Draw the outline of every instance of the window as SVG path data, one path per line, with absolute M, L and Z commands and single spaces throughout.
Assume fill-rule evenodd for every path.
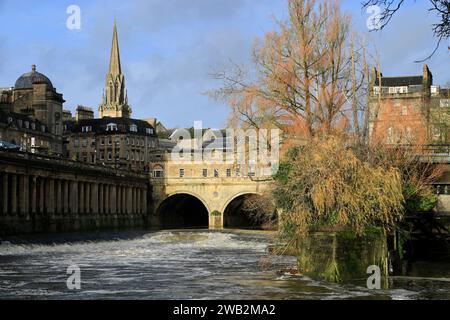
M 130 143 L 130 141 L 128 137 L 126 139 L 126 145 L 129 145 Z
M 92 130 L 92 126 L 82 126 L 82 132 L 91 132 Z
M 137 129 L 137 125 L 133 124 L 131 125 L 130 126 L 130 131 L 133 132 L 137 132 L 138 130 Z
M 43 132 L 47 131 L 46 130 L 44 125 L 41 125 L 41 131 Z
M 152 135 L 154 132 L 155 131 L 151 128 L 146 128 L 146 133 Z
M 231 177 L 231 169 L 227 169 L 226 171 L 226 175 L 227 177 Z
M 117 131 L 118 129 L 117 124 L 113 123 L 111 123 L 107 125 L 107 127 L 106 131 Z
M 141 139 L 141 146 L 144 147 L 145 146 L 145 142 L 144 139 Z
M 87 139 L 83 139 L 82 142 L 82 147 L 87 147 L 88 142 Z
M 108 151 L 108 160 L 111 161 L 112 159 L 112 152 L 110 151 Z
M 108 140 L 108 145 L 112 145 L 112 139 L 111 136 Z
M 79 141 L 80 140 L 76 139 L 74 141 L 74 146 L 75 148 L 79 147 Z
M 218 169 L 214 169 L 214 177 L 217 178 L 219 177 L 219 170 Z
M 34 131 L 36 129 L 36 125 L 37 124 L 33 123 L 32 122 L 31 127 Z M 67 130 L 67 129 L 66 128 L 66 130 Z
M 134 146 L 134 141 L 135 143 L 134 139 L 135 138 L 131 139 L 131 145 Z
M 130 156 L 129 151 L 126 151 L 126 160 L 129 161 L 130 160 Z
M 104 145 L 105 144 L 105 140 L 103 137 L 101 140 L 101 145 Z
M 239 165 L 236 169 L 236 175 L 237 177 L 241 176 L 241 171 L 240 173 L 241 170 Z
M 21 122 L 23 121 L 19 119 L 18 122 L 18 126 L 21 127 L 22 127 L 23 122 Z
M 29 129 L 29 122 L 27 121 L 25 121 L 25 128 L 28 129 Z
M 185 174 L 185 170 L 183 169 L 179 169 L 179 174 L 180 178 L 183 178 Z
M 162 168 L 158 167 L 153 170 L 153 177 L 158 178 L 163 178 L 164 176 L 164 170 Z
M 202 172 L 202 176 L 204 177 L 208 177 L 208 170 L 207 169 L 203 169 Z

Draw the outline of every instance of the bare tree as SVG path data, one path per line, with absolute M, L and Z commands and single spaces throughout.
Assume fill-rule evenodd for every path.
M 341 13 L 338 4 L 332 1 L 298 0 L 288 0 L 289 20 L 280 22 L 277 31 L 268 32 L 263 39 L 257 42 L 253 52 L 254 76 L 250 77 L 242 68 L 235 66 L 234 72 L 216 72 L 213 76 L 223 82 L 223 87 L 214 92 L 215 97 L 224 99 L 232 108 L 231 123 L 253 128 L 276 127 L 284 131 L 289 137 L 304 138 L 340 131 L 354 130 L 359 133 L 362 126 L 357 122 L 362 120 L 366 103 L 360 103 L 358 99 L 366 94 L 361 94 L 366 83 L 366 73 L 363 64 L 364 47 L 362 41 L 350 32 L 350 17 L 346 14 Z
M 430 55 L 426 58 L 416 62 L 420 63 L 431 58 L 437 51 L 443 41 L 447 40 L 450 36 L 450 0 L 428 0 L 430 4 L 428 11 L 433 12 L 438 16 L 439 22 L 432 25 L 432 29 L 437 40 L 437 44 L 436 47 Z M 379 30 L 385 28 L 396 14 L 406 2 L 406 0 L 365 0 L 362 4 L 364 9 L 374 5 L 382 7 L 383 10 L 379 18 L 380 26 Z M 448 47 L 449 51 L 450 47 Z

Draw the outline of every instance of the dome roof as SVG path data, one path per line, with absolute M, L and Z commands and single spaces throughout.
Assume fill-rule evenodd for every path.
M 19 77 L 15 84 L 15 89 L 30 89 L 33 87 L 33 83 L 45 83 L 51 88 L 49 89 L 53 89 L 53 86 L 49 78 L 42 74 L 36 71 L 36 67 L 34 64 L 32 67 L 32 71 L 28 73 L 26 73 Z

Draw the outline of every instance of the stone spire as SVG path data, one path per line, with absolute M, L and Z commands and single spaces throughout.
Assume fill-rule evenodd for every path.
M 110 59 L 109 74 L 115 75 L 116 76 L 121 74 L 121 68 L 120 55 L 119 48 L 117 31 L 116 20 L 114 21 L 113 36 Z
M 132 112 L 131 108 L 128 104 L 125 86 L 125 78 L 121 71 L 120 53 L 119 49 L 117 28 L 116 21 L 114 21 L 113 35 L 110 59 L 109 68 L 106 78 L 106 83 L 101 105 L 99 107 L 99 114 L 100 118 L 107 117 L 130 117 Z

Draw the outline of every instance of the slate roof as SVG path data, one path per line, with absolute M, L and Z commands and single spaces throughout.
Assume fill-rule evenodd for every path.
M 382 77 L 381 83 L 383 87 L 393 87 L 406 86 L 419 85 L 423 85 L 423 76 L 408 76 L 406 77 Z M 379 79 L 377 78 L 375 82 L 375 86 L 379 86 Z
M 123 117 L 119 118 L 103 117 L 104 118 L 92 119 L 85 119 L 77 121 L 66 121 L 63 123 L 67 126 L 67 131 L 73 133 L 83 133 L 82 128 L 86 126 L 91 126 L 94 133 L 103 133 L 108 134 L 125 133 L 141 135 L 148 136 L 157 137 L 156 130 L 147 122 L 143 120 L 127 118 Z M 117 125 L 118 131 L 107 131 L 107 125 L 112 123 Z M 137 132 L 130 131 L 130 126 L 134 123 L 137 127 Z M 153 134 L 148 134 L 145 129 L 153 129 Z

